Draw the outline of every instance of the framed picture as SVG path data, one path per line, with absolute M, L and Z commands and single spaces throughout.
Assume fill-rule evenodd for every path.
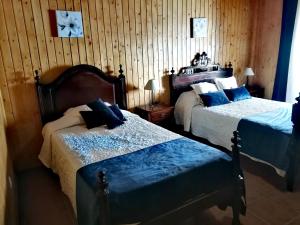
M 207 37 L 207 27 L 208 19 L 203 17 L 198 17 L 200 18 L 191 18 L 191 36 L 192 38 L 203 37 Z
M 55 11 L 56 17 L 57 33 L 58 37 L 83 37 L 83 30 L 82 17 L 81 12 L 77 11 L 65 11 L 57 10 Z

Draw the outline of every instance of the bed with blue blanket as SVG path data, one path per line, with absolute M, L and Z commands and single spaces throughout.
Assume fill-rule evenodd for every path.
M 239 131 L 241 138 L 242 152 L 248 156 L 259 159 L 264 162 L 274 166 L 279 174 L 284 175 L 289 167 L 289 155 L 288 151 L 289 141 L 291 137 L 293 125 L 291 120 L 291 116 L 292 110 L 290 106 L 286 108 L 280 108 L 269 112 L 261 113 L 246 117 L 241 119 L 238 125 L 237 131 Z
M 241 153 L 255 161 L 266 164 L 274 168 L 277 173 L 283 177 L 287 176 L 291 163 L 290 163 L 293 153 L 290 147 L 293 128 L 292 115 L 292 104 L 264 99 L 252 97 L 251 98 L 222 105 L 210 107 L 204 107 L 201 105 L 196 105 L 192 107 L 190 115 L 190 130 L 193 135 L 199 137 L 206 139 L 215 145 L 221 146 L 231 151 L 231 141 L 233 131 L 238 130 L 241 138 Z M 295 148 L 299 149 L 300 146 L 296 146 Z
M 295 134 L 295 127 L 291 121 L 292 109 L 292 104 L 253 97 L 251 97 L 245 86 L 239 87 L 233 74 L 233 69 L 230 62 L 228 67 L 224 69 L 212 70 L 208 67 L 199 69 L 198 65 L 194 66 L 185 67 L 179 70 L 177 75 L 172 68 L 170 79 L 170 94 L 172 102 L 175 105 L 174 114 L 175 121 L 179 129 L 181 129 L 193 138 L 199 139 L 198 137 L 206 139 L 215 146 L 220 146 L 230 151 L 232 134 L 236 130 L 240 131 L 241 141 L 241 153 L 249 157 L 253 160 L 266 164 L 274 168 L 279 175 L 283 177 L 293 177 L 294 165 L 298 164 L 295 159 L 300 156 L 300 145 Z M 300 113 L 293 110 L 294 118 L 300 117 Z
M 239 213 L 245 213 L 245 192 L 243 176 L 239 166 L 239 140 L 237 132 L 233 141 L 233 153 L 229 155 L 214 148 L 186 138 L 144 120 L 129 111 L 121 110 L 126 119 L 123 125 L 110 130 L 105 124 L 88 130 L 80 114 L 81 111 L 87 111 L 92 110 L 85 104 L 92 100 L 100 98 L 109 103 L 119 105 L 121 109 L 126 109 L 125 79 L 121 67 L 119 77 L 110 77 L 97 68 L 89 65 L 79 65 L 70 68 L 50 84 L 42 84 L 38 75 L 36 79 L 42 121 L 44 125 L 42 133 L 44 140 L 39 158 L 44 165 L 50 168 L 59 175 L 62 189 L 69 199 L 77 216 L 79 225 L 146 224 L 169 224 L 193 215 L 197 212 L 216 205 L 222 208 L 229 206 L 233 208 L 233 224 L 239 224 Z
M 241 137 L 241 152 L 254 160 L 265 163 L 272 166 L 276 170 L 279 175 L 284 176 L 289 166 L 288 144 L 292 133 L 293 124 L 291 120 L 292 108 L 292 104 L 274 101 L 252 97 L 252 98 L 217 106 L 205 108 L 200 106 L 194 106 L 192 113 L 191 132 L 197 136 L 205 138 L 214 144 L 222 146 L 230 151 L 230 141 L 233 130 L 238 130 Z

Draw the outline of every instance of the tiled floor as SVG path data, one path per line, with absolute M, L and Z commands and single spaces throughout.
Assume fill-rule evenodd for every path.
M 241 221 L 243 225 L 300 225 L 300 188 L 299 181 L 294 192 L 290 193 L 285 191 L 285 185 L 282 179 L 275 174 L 272 169 L 252 162 L 243 157 L 242 162 L 243 167 L 246 168 L 245 173 L 246 181 L 248 210 L 246 216 L 241 216 Z M 58 178 L 49 171 L 44 168 L 38 168 L 26 171 L 19 175 L 21 225 L 71 225 L 76 224 L 76 222 L 71 206 L 67 198 L 60 190 L 59 182 Z M 215 207 L 198 214 L 196 219 L 184 222 L 181 224 L 206 225 L 230 225 L 232 216 L 231 211 L 229 207 L 225 212 Z

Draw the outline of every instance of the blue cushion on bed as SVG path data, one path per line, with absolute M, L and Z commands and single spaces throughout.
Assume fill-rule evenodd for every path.
M 80 111 L 80 113 L 85 122 L 87 129 L 90 129 L 104 125 L 105 123 L 104 119 L 102 115 L 102 112 L 96 111 Z
M 118 118 L 118 117 L 101 99 L 97 99 L 96 101 L 86 104 L 94 111 L 96 111 L 101 113 L 101 116 L 104 120 L 106 124 L 109 129 L 112 129 L 123 124 L 124 122 Z M 100 114 L 99 115 L 100 117 Z
M 208 106 L 206 107 L 221 105 L 230 103 L 229 99 L 227 97 L 223 91 L 216 91 L 218 92 L 213 92 L 202 94 L 200 94 L 200 96 L 205 106 Z
M 228 89 L 223 89 L 223 90 L 230 101 L 238 101 L 251 98 L 251 96 L 247 89 L 245 88 L 247 87 L 242 86 L 238 88 Z
M 125 121 L 127 120 L 124 116 L 120 109 L 119 108 L 117 104 L 115 104 L 108 107 L 115 113 L 115 114 L 120 120 Z

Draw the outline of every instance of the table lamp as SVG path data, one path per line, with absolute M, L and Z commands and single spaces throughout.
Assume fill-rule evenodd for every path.
M 247 78 L 246 85 L 247 88 L 249 85 L 249 79 L 248 81 L 249 77 L 248 79 L 249 76 L 254 76 L 255 75 L 252 69 L 253 68 L 247 67 L 246 69 L 245 67 L 244 74 Z
M 151 105 L 154 105 L 155 100 L 154 97 L 155 99 L 154 95 L 155 91 L 159 89 L 159 85 L 157 81 L 158 80 L 152 79 L 150 79 L 147 83 L 144 88 L 146 90 L 151 90 Z

